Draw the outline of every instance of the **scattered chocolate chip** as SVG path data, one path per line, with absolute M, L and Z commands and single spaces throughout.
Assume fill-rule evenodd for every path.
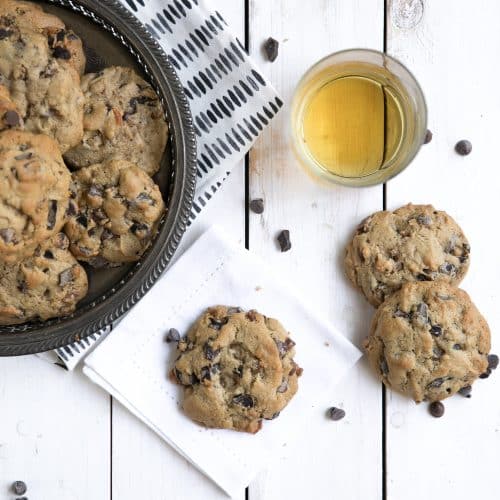
M 430 329 L 430 333 L 435 336 L 440 336 L 442 333 L 442 327 L 438 325 L 432 325 Z
M 11 489 L 14 494 L 18 495 L 22 495 L 27 492 L 27 487 L 25 483 L 22 481 L 15 481 L 12 485 Z
M 83 214 L 81 214 L 76 217 L 76 222 L 86 228 L 88 227 L 88 221 L 87 217 Z
M 440 388 L 444 382 L 444 378 L 440 377 L 441 378 L 437 378 L 428 384 L 427 388 Z
M 66 215 L 69 217 L 76 215 L 77 212 L 76 205 L 74 202 L 75 201 L 70 200 L 66 211 Z
M 277 59 L 279 51 L 279 42 L 273 38 L 271 36 L 264 44 L 264 50 L 267 57 L 270 62 L 274 62 Z
M 485 379 L 489 377 L 491 375 L 492 371 L 490 368 L 487 368 L 486 372 L 485 372 L 480 375 L 479 376 L 480 379 Z
M 465 156 L 470 154 L 472 150 L 472 145 L 470 141 L 466 140 L 460 140 L 455 146 L 455 151 L 460 155 Z
M 293 348 L 296 344 L 295 343 L 292 339 L 288 337 L 283 343 L 280 339 L 275 339 L 275 342 L 278 348 L 279 353 L 281 358 L 282 358 L 286 355 L 289 350 Z
M 1 30 L 0 28 L 0 40 L 2 40 L 10 36 L 13 32 L 11 30 L 7 30 L 2 28 Z
M 4 120 L 7 126 L 14 127 L 19 125 L 21 120 L 19 115 L 16 111 L 12 110 L 8 110 L 4 115 Z
M 417 217 L 417 222 L 422 225 L 429 226 L 432 224 L 432 218 L 428 215 L 424 215 L 422 214 Z
M 491 354 L 487 356 L 488 362 L 488 368 L 491 370 L 496 370 L 499 364 L 499 358 L 498 356 L 494 354 Z
M 178 342 L 180 339 L 180 335 L 178 330 L 174 328 L 170 328 L 166 336 L 166 342 L 169 343 L 174 342 Z
M 94 197 L 102 197 L 103 193 L 103 191 L 101 187 L 96 185 L 91 185 L 88 191 L 88 195 Z
M 71 53 L 67 48 L 59 46 L 55 46 L 53 50 L 53 56 L 56 58 L 65 60 L 69 60 L 71 57 Z
M 227 323 L 229 319 L 230 318 L 226 317 L 219 319 L 211 317 L 210 320 L 209 328 L 216 330 L 219 330 Z
M 346 415 L 346 412 L 342 409 L 334 407 L 331 407 L 327 412 L 328 418 L 332 420 L 333 421 L 339 421 L 343 419 Z
M 201 373 L 200 371 L 201 377 L 201 381 L 209 380 L 211 379 L 211 375 L 210 368 L 207 366 L 205 366 L 201 368 Z
M 433 133 L 428 129 L 427 129 L 424 140 L 423 144 L 427 144 L 430 143 L 433 137 Z
M 429 406 L 429 411 L 432 416 L 436 418 L 440 418 L 444 415 L 445 409 L 444 404 L 439 401 L 438 401 L 431 403 Z
M 10 228 L 3 228 L 1 229 L 0 230 L 0 236 L 6 244 L 13 242 L 15 236 L 15 232 L 14 229 Z
M 51 231 L 54 227 L 56 222 L 57 214 L 58 204 L 57 200 L 50 200 L 49 203 L 49 208 L 47 218 L 47 229 Z
M 410 314 L 403 311 L 399 309 L 397 309 L 394 313 L 394 317 L 406 318 L 407 320 L 410 316 Z
M 247 312 L 245 316 L 247 316 L 245 317 L 251 321 L 256 321 L 257 319 L 257 313 L 255 310 L 251 310 Z
M 279 393 L 283 393 L 287 391 L 288 389 L 288 382 L 285 380 L 283 380 L 281 384 L 277 389 L 278 394 Z
M 228 315 L 232 315 L 234 314 L 243 312 L 243 309 L 239 307 L 231 307 L 227 309 L 227 313 Z
M 246 408 L 252 408 L 255 404 L 254 400 L 252 396 L 247 394 L 240 394 L 233 397 L 233 403 L 236 404 L 240 405 Z
M 453 349 L 456 350 L 462 350 L 462 348 L 460 344 L 457 343 L 453 345 Z
M 60 273 L 59 276 L 58 280 L 59 286 L 63 287 L 64 286 L 72 281 L 74 277 L 72 268 L 68 268 Z
M 209 344 L 207 343 L 205 343 L 203 348 L 205 357 L 208 361 L 210 361 L 214 360 L 217 355 L 219 354 L 220 350 L 213 350 Z
M 137 201 L 141 202 L 146 201 L 152 204 L 154 204 L 154 200 L 146 193 L 145 192 L 141 192 L 136 198 Z
M 469 398 L 471 397 L 472 387 L 469 385 L 462 387 L 458 392 L 459 394 L 467 398 Z
M 69 241 L 68 237 L 63 233 L 61 232 L 56 235 L 56 237 L 51 241 L 53 241 L 53 245 L 57 248 L 65 250 L 69 247 Z
M 200 381 L 196 375 L 195 374 L 191 374 L 190 379 L 190 383 L 191 385 L 195 385 L 200 383 Z
M 433 353 L 435 358 L 441 358 L 445 351 L 438 346 L 434 346 L 433 349 Z
M 44 253 L 44 258 L 49 259 L 54 259 L 54 255 L 52 251 L 50 250 L 46 250 Z
M 264 200 L 260 198 L 258 199 L 252 199 L 249 205 L 250 210 L 256 214 L 262 214 L 264 211 Z
M 279 234 L 277 238 L 278 241 L 280 246 L 281 252 L 285 252 L 289 251 L 292 247 L 292 245 L 290 239 L 290 234 L 289 230 L 284 230 L 279 233 Z
M 380 361 L 379 365 L 381 372 L 383 375 L 387 375 L 389 372 L 389 368 L 387 362 L 385 358 L 382 358 Z
M 147 234 L 149 230 L 149 228 L 146 224 L 142 223 L 133 223 L 130 227 L 130 231 L 139 237 L 143 237 L 145 232 Z
M 241 365 L 236 368 L 233 369 L 233 373 L 238 377 L 241 378 L 243 375 L 243 366 Z
M 17 288 L 22 293 L 26 293 L 28 290 L 28 286 L 26 282 L 26 281 L 22 280 L 24 281 L 20 281 Z
M 109 219 L 107 215 L 101 208 L 98 208 L 92 211 L 92 218 L 97 224 L 102 225 L 102 223 L 108 221 Z

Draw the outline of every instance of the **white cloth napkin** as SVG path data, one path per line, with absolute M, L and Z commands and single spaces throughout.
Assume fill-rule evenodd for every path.
M 283 444 L 290 443 L 304 423 L 312 418 L 322 418 L 335 394 L 335 385 L 360 356 L 359 350 L 331 325 L 321 319 L 293 291 L 293 286 L 279 277 L 253 254 L 230 241 L 218 228 L 212 227 L 203 234 L 174 264 L 152 289 L 85 361 L 83 372 L 111 394 L 167 442 L 231 496 L 238 494 L 275 455 L 283 452 Z M 290 332 L 296 344 L 296 360 L 305 370 L 299 381 L 299 391 L 277 420 L 264 422 L 263 429 L 255 435 L 223 430 L 207 430 L 192 421 L 181 412 L 182 389 L 166 377 L 175 357 L 175 345 L 165 343 L 165 336 L 170 327 L 185 333 L 205 308 L 217 304 L 240 306 L 246 309 L 254 308 L 266 315 L 279 319 Z

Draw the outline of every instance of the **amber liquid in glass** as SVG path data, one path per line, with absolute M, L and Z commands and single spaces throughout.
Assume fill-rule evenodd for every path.
M 394 88 L 386 84 L 387 78 L 377 78 L 377 72 L 372 72 L 369 76 L 351 75 L 344 75 L 326 82 L 309 95 L 302 114 L 301 135 L 306 151 L 324 170 L 341 177 L 363 177 L 389 166 L 401 147 L 405 130 L 405 115 L 402 104 L 403 96 Z M 310 87 L 317 85 L 314 78 L 310 83 Z

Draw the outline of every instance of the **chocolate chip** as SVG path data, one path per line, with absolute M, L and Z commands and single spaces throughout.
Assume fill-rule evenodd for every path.
M 81 225 L 86 228 L 88 227 L 88 219 L 84 214 L 80 214 L 77 218 L 76 216 L 76 221 Z
M 27 487 L 25 483 L 22 481 L 15 481 L 12 485 L 11 489 L 14 494 L 18 495 L 22 495 L 27 492 Z
M 14 229 L 10 228 L 3 228 L 1 229 L 0 230 L 0 236 L 6 244 L 13 242 L 15 236 L 15 232 Z
M 61 232 L 56 235 L 56 237 L 51 241 L 53 241 L 53 245 L 57 248 L 65 250 L 69 247 L 69 240 L 67 236 L 63 233 Z
M 481 379 L 485 379 L 489 377 L 491 375 L 492 371 L 488 366 L 487 371 L 478 376 Z
M 232 315 L 234 314 L 243 312 L 243 309 L 239 307 L 231 307 L 227 309 L 227 313 L 228 315 Z
M 60 273 L 59 276 L 58 282 L 60 287 L 62 287 L 73 281 L 74 277 L 72 268 L 68 268 Z
M 460 344 L 457 343 L 453 345 L 453 349 L 456 350 L 462 350 L 462 348 Z
M 444 404 L 439 401 L 438 401 L 431 403 L 429 406 L 429 411 L 432 416 L 436 418 L 440 418 L 444 415 L 445 409 Z
M 180 335 L 178 330 L 174 328 L 170 328 L 166 336 L 166 342 L 169 343 L 174 342 L 178 342 L 180 339 Z
M 195 374 L 191 374 L 190 379 L 190 383 L 191 385 L 195 385 L 200 383 L 200 381 L 196 375 Z
M 219 354 L 220 350 L 213 350 L 209 344 L 207 343 L 205 343 L 203 348 L 204 352 L 205 358 L 210 361 L 214 360 L 217 355 Z
M 44 258 L 49 259 L 54 259 L 54 255 L 52 251 L 50 250 L 46 250 L 44 253 Z
M 56 58 L 65 60 L 69 60 L 71 57 L 71 53 L 67 48 L 59 46 L 55 46 L 53 50 L 53 56 Z
M 92 219 L 98 224 L 102 225 L 102 223 L 109 220 L 108 216 L 107 215 L 101 208 L 98 208 L 92 211 Z
M 257 313 L 255 310 L 251 310 L 247 312 L 245 316 L 246 316 L 246 318 L 253 322 L 257 320 Z
M 452 276 L 456 275 L 457 270 L 456 266 L 450 263 L 447 262 L 439 266 L 439 272 Z
M 57 214 L 58 204 L 57 200 L 50 200 L 49 203 L 49 208 L 47 218 L 47 229 L 51 231 L 54 227 L 56 222 Z
M 28 286 L 26 282 L 24 280 L 19 283 L 17 289 L 22 293 L 26 293 L 28 290 Z
M 254 407 L 255 403 L 253 398 L 251 395 L 245 394 L 240 394 L 233 397 L 233 403 L 236 404 L 240 405 L 246 408 L 250 408 Z
M 466 140 L 460 140 L 455 146 L 455 151 L 460 155 L 465 156 L 470 154 L 472 150 L 472 145 L 470 141 Z
M 140 233 L 147 233 L 149 229 L 149 228 L 146 224 L 142 223 L 138 223 L 134 222 L 130 227 L 130 231 L 136 235 L 140 237 L 144 235 L 142 234 L 137 234 Z
M 432 325 L 430 329 L 430 333 L 435 336 L 440 336 L 442 333 L 442 327 L 438 325 Z
M 285 380 L 283 380 L 281 384 L 277 389 L 278 394 L 279 393 L 283 393 L 287 391 L 288 389 L 288 382 Z
M 394 317 L 398 317 L 408 319 L 410 318 L 410 314 L 403 311 L 399 309 L 397 309 L 394 313 Z
M 104 228 L 101 234 L 101 241 L 105 241 L 111 239 L 113 239 L 115 235 L 108 229 L 106 228 Z
M 215 374 L 220 372 L 221 368 L 220 363 L 216 363 L 211 366 L 211 370 L 212 374 Z
M 241 378 L 243 375 L 243 366 L 241 365 L 236 368 L 233 369 L 233 373 L 238 377 Z
M 264 200 L 260 198 L 258 199 L 252 199 L 249 205 L 250 210 L 256 214 L 262 214 L 264 211 Z
M 64 41 L 64 39 L 66 35 L 66 31 L 63 29 L 62 29 L 58 31 L 56 35 L 56 39 L 59 41 Z
M 432 281 L 432 277 L 429 276 L 425 274 L 421 273 L 419 273 L 416 277 L 418 281 Z
M 209 328 L 216 330 L 219 330 L 227 323 L 229 319 L 228 317 L 225 317 L 221 319 L 211 317 L 210 319 Z
M 445 351 L 438 346 L 434 346 L 433 349 L 433 354 L 435 358 L 441 358 Z
M 95 197 L 102 197 L 103 193 L 103 191 L 101 187 L 96 185 L 91 185 L 88 191 L 88 195 Z
M 459 394 L 467 398 L 470 398 L 471 396 L 472 389 L 471 385 L 469 385 L 462 387 L 458 392 Z
M 445 381 L 444 378 L 440 377 L 441 378 L 437 378 L 428 384 L 427 388 L 440 388 L 444 382 Z
M 150 203 L 150 204 L 154 204 L 154 200 L 146 193 L 145 192 L 141 192 L 136 198 L 136 200 L 141 202 L 146 201 Z
M 71 200 L 70 200 L 66 211 L 66 215 L 69 217 L 76 215 L 77 211 L 76 204 Z
M 179 383 L 185 385 L 183 384 L 183 380 L 182 373 L 176 368 L 174 368 L 173 371 L 173 373 L 176 379 Z
M 4 115 L 4 120 L 7 126 L 14 127 L 19 125 L 21 120 L 19 115 L 16 111 L 12 110 L 8 110 Z
M 279 353 L 282 358 L 288 353 L 288 351 L 296 345 L 294 341 L 288 337 L 284 342 L 278 339 L 274 340 L 278 348 Z
M 264 44 L 264 50 L 267 57 L 270 62 L 274 62 L 277 59 L 279 51 L 279 42 L 273 38 L 271 36 Z
M 429 226 L 432 224 L 432 218 L 428 215 L 424 215 L 422 214 L 417 217 L 417 222 L 422 225 Z
M 273 420 L 277 418 L 280 414 L 279 410 L 278 412 L 276 412 L 270 417 L 265 419 L 268 420 Z
M 491 354 L 487 356 L 488 362 L 488 369 L 493 370 L 494 370 L 498 367 L 499 363 L 499 358 L 498 356 L 494 354 Z
M 423 144 L 427 144 L 430 143 L 433 137 L 433 136 L 432 132 L 428 129 L 427 129 L 424 140 Z
M 211 379 L 211 375 L 210 368 L 207 366 L 205 366 L 201 368 L 201 373 L 200 371 L 201 377 L 201 381 L 209 380 Z
M 290 234 L 289 230 L 284 230 L 279 233 L 277 239 L 280 246 L 281 252 L 285 252 L 289 251 L 292 247 L 292 245 L 290 239 Z
M 334 407 L 330 407 L 332 408 L 328 409 L 327 414 L 328 418 L 332 420 L 333 421 L 339 421 L 343 419 L 346 415 L 346 412 L 342 409 Z
M 381 372 L 384 376 L 388 374 L 389 372 L 389 368 L 387 362 L 385 358 L 383 358 L 380 360 L 379 367 Z
M 13 34 L 13 31 L 4 29 L 0 29 L 0 40 L 2 40 L 8 37 Z

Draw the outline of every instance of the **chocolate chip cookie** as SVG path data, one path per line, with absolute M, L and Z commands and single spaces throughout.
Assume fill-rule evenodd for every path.
M 87 294 L 87 277 L 85 271 L 67 249 L 68 245 L 68 239 L 63 233 L 59 233 L 36 248 L 33 255 L 15 264 L 0 264 L 0 325 L 9 325 L 21 323 L 36 319 L 46 320 L 55 317 L 65 316 L 73 312 L 77 303 Z
M 65 158 L 72 167 L 78 168 L 101 162 L 113 158 L 122 158 L 134 162 L 151 176 L 158 171 L 167 139 L 168 129 L 160 101 L 151 86 L 135 73 L 132 69 L 124 67 L 109 67 L 98 73 L 84 75 L 82 79 L 82 88 L 85 95 L 84 136 L 80 144 L 66 153 Z
M 366 341 L 365 346 L 370 363 L 377 374 L 387 386 L 412 398 L 417 402 L 442 400 L 469 386 L 488 369 L 488 355 L 490 348 L 490 331 L 488 325 L 466 293 L 443 281 L 407 283 L 380 306 L 373 319 L 369 337 Z
M 36 31 L 45 35 L 51 52 L 52 56 L 58 59 L 62 62 L 71 65 L 79 74 L 83 74 L 86 62 L 81 39 L 71 30 L 67 29 L 63 21 L 55 15 L 45 12 L 40 5 L 22 0 L 2 0 L 0 3 L 0 16 L 9 18 L 22 29 L 32 31 Z
M 53 235 L 60 231 L 65 221 L 65 214 L 69 201 L 71 176 L 62 159 L 57 143 L 49 137 L 16 130 L 8 130 L 0 133 L 0 261 L 10 263 L 18 261 L 31 254 L 35 247 Z
M 346 272 L 350 280 L 365 296 L 372 305 L 378 306 L 389 296 L 401 287 L 403 283 L 415 281 L 443 281 L 454 284 L 460 283 L 469 268 L 470 245 L 461 229 L 451 217 L 444 212 L 435 210 L 432 205 L 416 205 L 408 204 L 393 212 L 385 211 L 375 213 L 360 224 L 355 235 L 346 250 L 345 265 Z
M 164 210 L 164 205 L 159 188 L 148 175 L 134 164 L 125 160 L 110 160 L 110 161 L 81 169 L 73 173 L 72 192 L 72 199 L 70 203 L 69 218 L 64 229 L 70 240 L 71 251 L 80 260 L 86 261 L 97 267 L 135 261 L 139 259 L 149 245 L 155 233 L 158 222 Z
M 303 370 L 294 362 L 295 346 L 288 333 L 278 321 L 264 316 L 254 311 L 245 312 L 236 307 L 216 306 L 208 309 L 198 320 L 178 346 L 179 356 L 172 371 L 172 379 L 185 387 L 183 406 L 184 411 L 195 421 L 211 428 L 223 428 L 254 433 L 260 430 L 263 419 L 270 420 L 278 416 L 298 390 L 298 379 Z
M 72 66 L 62 63 L 60 59 L 53 56 L 45 35 L 36 31 L 31 31 L 18 25 L 15 18 L 11 16 L 0 16 L 0 84 L 6 87 L 24 122 L 24 127 L 27 131 L 46 134 L 56 139 L 60 146 L 62 152 L 79 143 L 83 135 L 83 96 L 80 86 L 80 78 L 77 72 Z

